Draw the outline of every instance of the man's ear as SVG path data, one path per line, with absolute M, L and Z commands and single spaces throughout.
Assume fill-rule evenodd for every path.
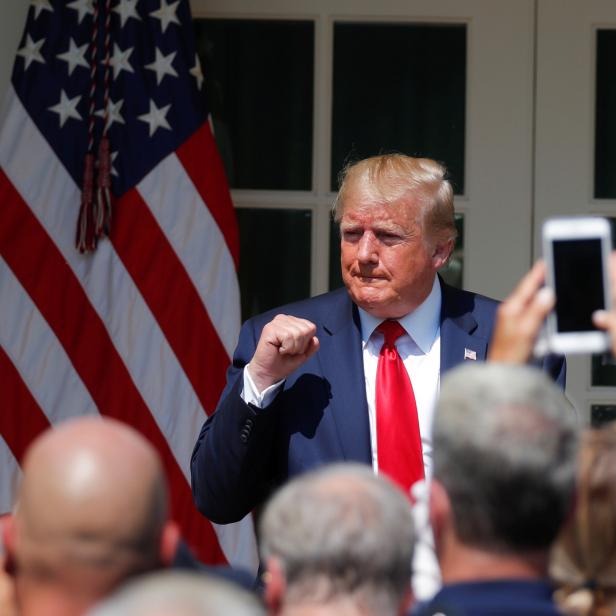
M 170 566 L 174 559 L 177 551 L 180 539 L 180 532 L 178 524 L 172 520 L 167 520 L 164 526 L 161 534 L 160 553 L 160 559 L 163 565 L 166 567 Z
M 263 577 L 265 583 L 264 598 L 266 606 L 270 614 L 274 615 L 279 613 L 282 607 L 286 590 L 286 580 L 282 563 L 277 557 L 272 556 L 268 558 L 266 565 L 266 571 Z
M 455 240 L 451 239 L 444 242 L 435 242 L 432 253 L 432 259 L 435 269 L 439 269 L 445 265 L 449 259 L 455 245 Z
M 15 520 L 12 514 L 7 514 L 0 517 L 0 547 L 4 546 L 4 557 L 0 549 L 0 563 L 5 572 L 11 575 L 15 575 L 15 557 L 16 535 L 16 525 Z M 2 575 L 1 570 L 0 575 Z
M 409 588 L 405 591 L 404 596 L 399 607 L 398 614 L 400 616 L 404 616 L 410 613 L 411 609 L 415 602 L 415 598 L 412 590 L 409 583 Z
M 430 521 L 433 531 L 437 555 L 443 543 L 444 537 L 452 523 L 452 511 L 449 497 L 444 487 L 438 480 L 433 478 L 430 483 L 429 510 Z

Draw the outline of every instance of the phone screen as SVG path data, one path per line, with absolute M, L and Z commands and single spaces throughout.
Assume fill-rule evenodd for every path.
M 592 314 L 595 310 L 604 309 L 604 296 L 602 262 L 602 244 L 600 238 L 589 239 L 553 240 L 554 284 L 555 282 L 556 304 L 555 311 L 558 332 L 596 331 L 592 321 Z

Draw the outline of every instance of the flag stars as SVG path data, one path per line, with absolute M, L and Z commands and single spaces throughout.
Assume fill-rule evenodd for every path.
M 31 0 L 31 5 L 34 9 L 34 19 L 37 19 L 44 10 L 48 11 L 53 12 L 53 9 L 49 1 L 50 0 Z
M 110 58 L 109 63 L 113 68 L 114 76 L 115 80 L 123 70 L 130 73 L 134 73 L 134 70 L 129 62 L 130 55 L 132 54 L 134 47 L 127 48 L 126 50 L 121 50 L 117 43 L 114 43 L 114 52 L 112 57 Z
M 204 80 L 204 78 L 199 58 L 198 54 L 195 54 L 195 65 L 188 72 L 196 79 L 197 85 L 198 90 L 201 90 Z
M 69 49 L 65 52 L 56 56 L 67 63 L 69 77 L 78 65 L 89 69 L 89 65 L 85 58 L 85 54 L 88 47 L 88 42 L 81 46 L 77 46 L 73 39 L 69 38 Z
M 89 14 L 94 14 L 94 6 L 93 4 L 94 0 L 75 0 L 67 4 L 67 8 L 70 8 L 78 12 L 78 24 L 80 24 L 84 17 Z
M 150 100 L 150 109 L 149 113 L 138 116 L 138 119 L 149 124 L 149 136 L 152 137 L 158 128 L 163 128 L 171 130 L 171 128 L 166 118 L 166 116 L 171 106 L 171 104 L 165 106 L 159 109 L 156 105 L 153 100 Z
M 78 120 L 82 119 L 76 108 L 82 96 L 79 95 L 71 99 L 69 99 L 64 90 L 61 90 L 61 94 L 59 103 L 47 109 L 59 115 L 60 128 L 62 128 L 68 119 L 71 118 Z
M 120 16 L 121 26 L 123 28 L 128 20 L 128 19 L 133 18 L 140 20 L 142 19 L 137 12 L 136 6 L 139 0 L 120 0 L 119 4 L 114 7 L 113 12 L 117 13 Z
M 121 110 L 124 103 L 123 98 L 115 102 L 109 98 L 107 106 L 107 121 L 106 128 L 108 129 L 115 123 L 121 124 L 125 124 L 124 119 L 121 114 Z M 105 109 L 101 109 L 96 111 L 95 115 L 104 119 L 105 115 Z
M 23 57 L 25 61 L 25 70 L 28 69 L 32 62 L 38 62 L 43 64 L 46 63 L 40 52 L 40 50 L 45 41 L 44 37 L 38 40 L 39 41 L 34 42 L 29 34 L 27 34 L 25 45 L 17 51 L 17 55 Z
M 161 4 L 159 9 L 151 13 L 150 16 L 160 20 L 162 32 L 165 32 L 170 23 L 181 24 L 176 14 L 179 3 L 179 0 L 177 0 L 171 4 L 167 4 L 167 0 L 160 0 Z
M 145 66 L 145 68 L 156 73 L 157 85 L 159 85 L 166 74 L 177 78 L 178 75 L 172 64 L 177 52 L 175 51 L 165 57 L 157 47 L 155 53 L 155 61 Z

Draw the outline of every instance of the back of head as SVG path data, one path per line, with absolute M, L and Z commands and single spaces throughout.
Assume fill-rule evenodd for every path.
M 318 604 L 325 605 L 350 599 L 367 613 L 382 614 L 397 613 L 409 590 L 414 532 L 410 503 L 404 494 L 387 479 L 375 475 L 369 467 L 353 464 L 336 464 L 294 479 L 277 492 L 266 507 L 260 525 L 262 559 L 276 559 L 282 567 L 286 584 L 284 605 Z
M 167 517 L 167 495 L 165 478 L 156 452 L 144 438 L 126 425 L 109 419 L 81 418 L 47 431 L 32 444 L 25 457 L 23 477 L 14 518 L 13 549 L 17 570 L 18 597 L 24 614 L 52 614 L 51 603 L 65 606 L 57 613 L 77 613 L 131 575 L 152 569 L 159 565 L 161 537 Z
M 543 373 L 530 367 L 499 364 L 471 364 L 455 369 L 444 379 L 433 427 L 434 476 L 445 488 L 451 504 L 456 535 L 463 544 L 489 551 L 517 554 L 548 549 L 561 527 L 570 508 L 574 486 L 577 429 L 575 414 L 562 393 Z
M 345 200 L 350 187 L 361 183 L 364 190 L 369 191 L 374 203 L 390 204 L 410 196 L 421 203 L 422 207 L 424 229 L 427 237 L 444 242 L 455 239 L 457 233 L 454 218 L 453 189 L 447 177 L 447 171 L 444 166 L 433 160 L 425 158 L 416 158 L 397 153 L 391 153 L 370 157 L 345 166 L 339 176 L 340 187 L 334 206 L 334 219 L 339 222 L 344 212 Z
M 574 513 L 559 536 L 552 553 L 550 573 L 562 589 L 563 606 L 566 610 L 577 608 L 574 613 L 600 615 L 613 614 L 616 609 L 616 425 L 612 424 L 600 430 L 588 430 L 583 434 L 578 459 L 578 480 Z
M 265 611 L 255 596 L 223 580 L 195 573 L 167 571 L 151 574 L 135 580 L 123 587 L 114 595 L 89 612 L 88 616 L 253 616 L 265 616 Z

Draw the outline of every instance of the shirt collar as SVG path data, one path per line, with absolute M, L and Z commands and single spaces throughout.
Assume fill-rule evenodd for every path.
M 413 311 L 398 320 L 408 334 L 418 346 L 423 353 L 428 353 L 439 331 L 442 296 L 439 279 L 436 275 L 432 289 L 425 301 Z M 372 316 L 358 306 L 362 335 L 362 345 L 365 346 L 375 329 L 384 319 Z

